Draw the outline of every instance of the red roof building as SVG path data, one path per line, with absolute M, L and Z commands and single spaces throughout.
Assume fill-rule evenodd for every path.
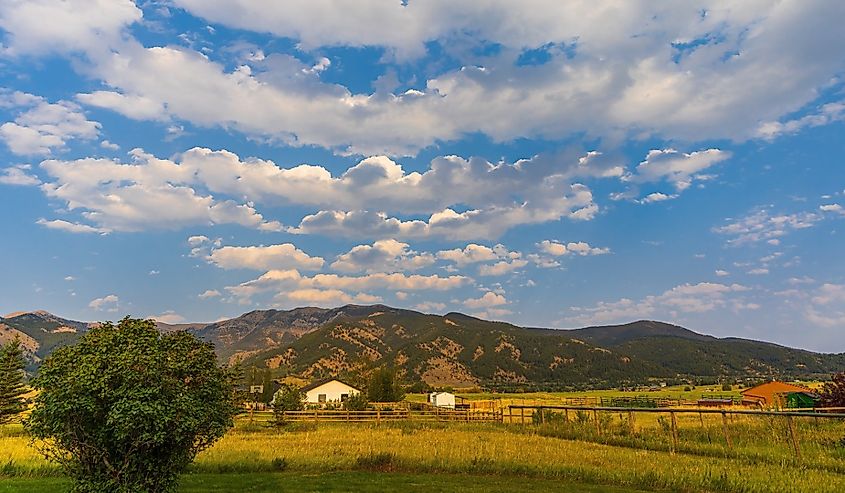
M 758 385 L 754 387 L 741 391 L 743 405 L 755 405 L 763 407 L 784 407 L 786 403 L 785 399 L 787 394 L 794 392 L 812 392 L 812 390 L 806 387 L 777 381 L 773 381 Z

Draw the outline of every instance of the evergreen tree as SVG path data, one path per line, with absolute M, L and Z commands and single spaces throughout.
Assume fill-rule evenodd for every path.
M 0 347 L 0 424 L 9 423 L 26 409 L 27 401 L 24 397 L 27 391 L 24 381 L 25 375 L 25 361 L 23 355 L 23 349 L 19 340 L 16 339 Z
M 249 390 L 245 373 L 240 361 L 236 361 L 228 370 L 229 384 L 232 390 L 232 401 L 237 409 L 244 409 L 245 403 L 249 402 L 250 397 L 248 391 Z
M 274 387 L 272 375 L 272 370 L 268 369 L 263 370 L 263 376 L 261 384 L 263 385 L 263 392 L 260 398 L 261 402 L 268 403 L 273 399 L 274 393 Z

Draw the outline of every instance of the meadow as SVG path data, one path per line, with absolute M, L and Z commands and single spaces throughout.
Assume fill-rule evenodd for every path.
M 629 492 L 638 490 L 687 492 L 700 491 L 755 493 L 774 492 L 845 491 L 845 422 L 808 419 L 796 420 L 802 448 L 801 459 L 794 457 L 783 422 L 755 417 L 729 422 L 732 448 L 719 440 L 722 428 L 718 421 L 679 421 L 680 444 L 673 453 L 663 420 L 638 420 L 633 433 L 623 414 L 601 413 L 598 430 L 586 412 L 565 422 L 551 414 L 543 424 L 405 422 L 373 424 L 315 423 L 291 423 L 279 429 L 244 420 L 212 448 L 202 453 L 184 476 L 181 491 L 393 491 L 400 488 L 404 491 L 550 491 Z M 41 459 L 19 426 L 6 426 L 0 438 L 0 492 L 65 491 L 69 484 L 55 467 Z
M 723 390 L 721 385 L 709 385 L 693 386 L 680 385 L 676 386 L 669 386 L 650 391 L 644 390 L 638 390 L 624 391 L 616 389 L 604 389 L 561 392 L 529 392 L 516 394 L 512 393 L 477 392 L 470 389 L 466 392 L 456 391 L 456 394 L 470 401 L 498 401 L 506 404 L 532 404 L 555 403 L 567 398 L 593 398 L 636 397 L 643 396 L 656 399 L 667 399 L 696 400 L 704 396 L 729 396 L 733 398 L 739 398 L 741 389 L 735 386 L 728 390 Z M 428 394 L 407 394 L 406 400 L 417 402 L 425 402 Z

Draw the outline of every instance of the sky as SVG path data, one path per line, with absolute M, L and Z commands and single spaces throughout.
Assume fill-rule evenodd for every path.
M 255 309 L 380 303 L 432 313 L 461 312 L 527 326 L 567 328 L 651 319 L 676 323 L 707 334 L 751 338 L 825 352 L 845 352 L 845 56 L 845 2 L 829 0 L 650 2 L 583 1 L 297 0 L 278 2 L 255 0 L 0 0 L 0 313 L 39 309 L 77 320 L 113 320 L 129 315 L 177 323 L 221 320 Z

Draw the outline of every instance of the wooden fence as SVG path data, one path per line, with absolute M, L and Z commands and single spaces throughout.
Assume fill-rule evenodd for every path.
M 551 418 L 550 413 L 561 414 L 565 423 L 570 423 L 570 416 L 584 423 L 591 422 L 595 428 L 595 434 L 600 435 L 604 432 L 600 413 L 609 413 L 627 416 L 628 432 L 635 432 L 636 414 L 658 414 L 669 417 L 669 431 L 671 438 L 671 450 L 673 454 L 679 447 L 679 426 L 677 416 L 687 414 L 697 415 L 703 428 L 705 415 L 721 415 L 721 428 L 727 449 L 734 449 L 728 423 L 740 416 L 768 417 L 781 417 L 785 419 L 791 445 L 795 456 L 800 459 L 801 455 L 798 435 L 793 422 L 794 418 L 805 418 L 841 420 L 845 424 L 845 407 L 830 408 L 796 409 L 784 411 L 774 411 L 739 409 L 687 408 L 650 407 L 644 408 L 622 407 L 546 405 L 530 406 L 512 405 L 502 414 L 502 422 L 524 426 L 528 424 L 545 424 L 546 420 Z
M 360 423 L 364 422 L 373 423 L 403 421 L 456 422 L 502 422 L 502 411 L 496 412 L 469 410 L 457 410 L 432 408 L 419 410 L 405 409 L 380 409 L 360 411 L 332 410 L 321 409 L 297 411 L 284 411 L 281 416 L 285 421 L 298 422 L 339 422 Z M 271 421 L 275 419 L 275 415 L 271 412 L 255 412 L 255 413 L 243 415 L 243 418 L 259 421 Z
M 721 406 L 740 405 L 740 398 L 727 394 L 704 394 L 698 399 L 687 399 L 660 397 L 652 395 L 643 394 L 634 396 L 585 396 L 559 397 L 544 399 L 511 397 L 485 400 L 473 400 L 465 402 L 473 409 L 495 411 L 505 409 L 511 406 L 531 406 L 535 407 L 553 405 L 587 407 L 630 407 L 637 408 L 700 407 L 704 405 Z

